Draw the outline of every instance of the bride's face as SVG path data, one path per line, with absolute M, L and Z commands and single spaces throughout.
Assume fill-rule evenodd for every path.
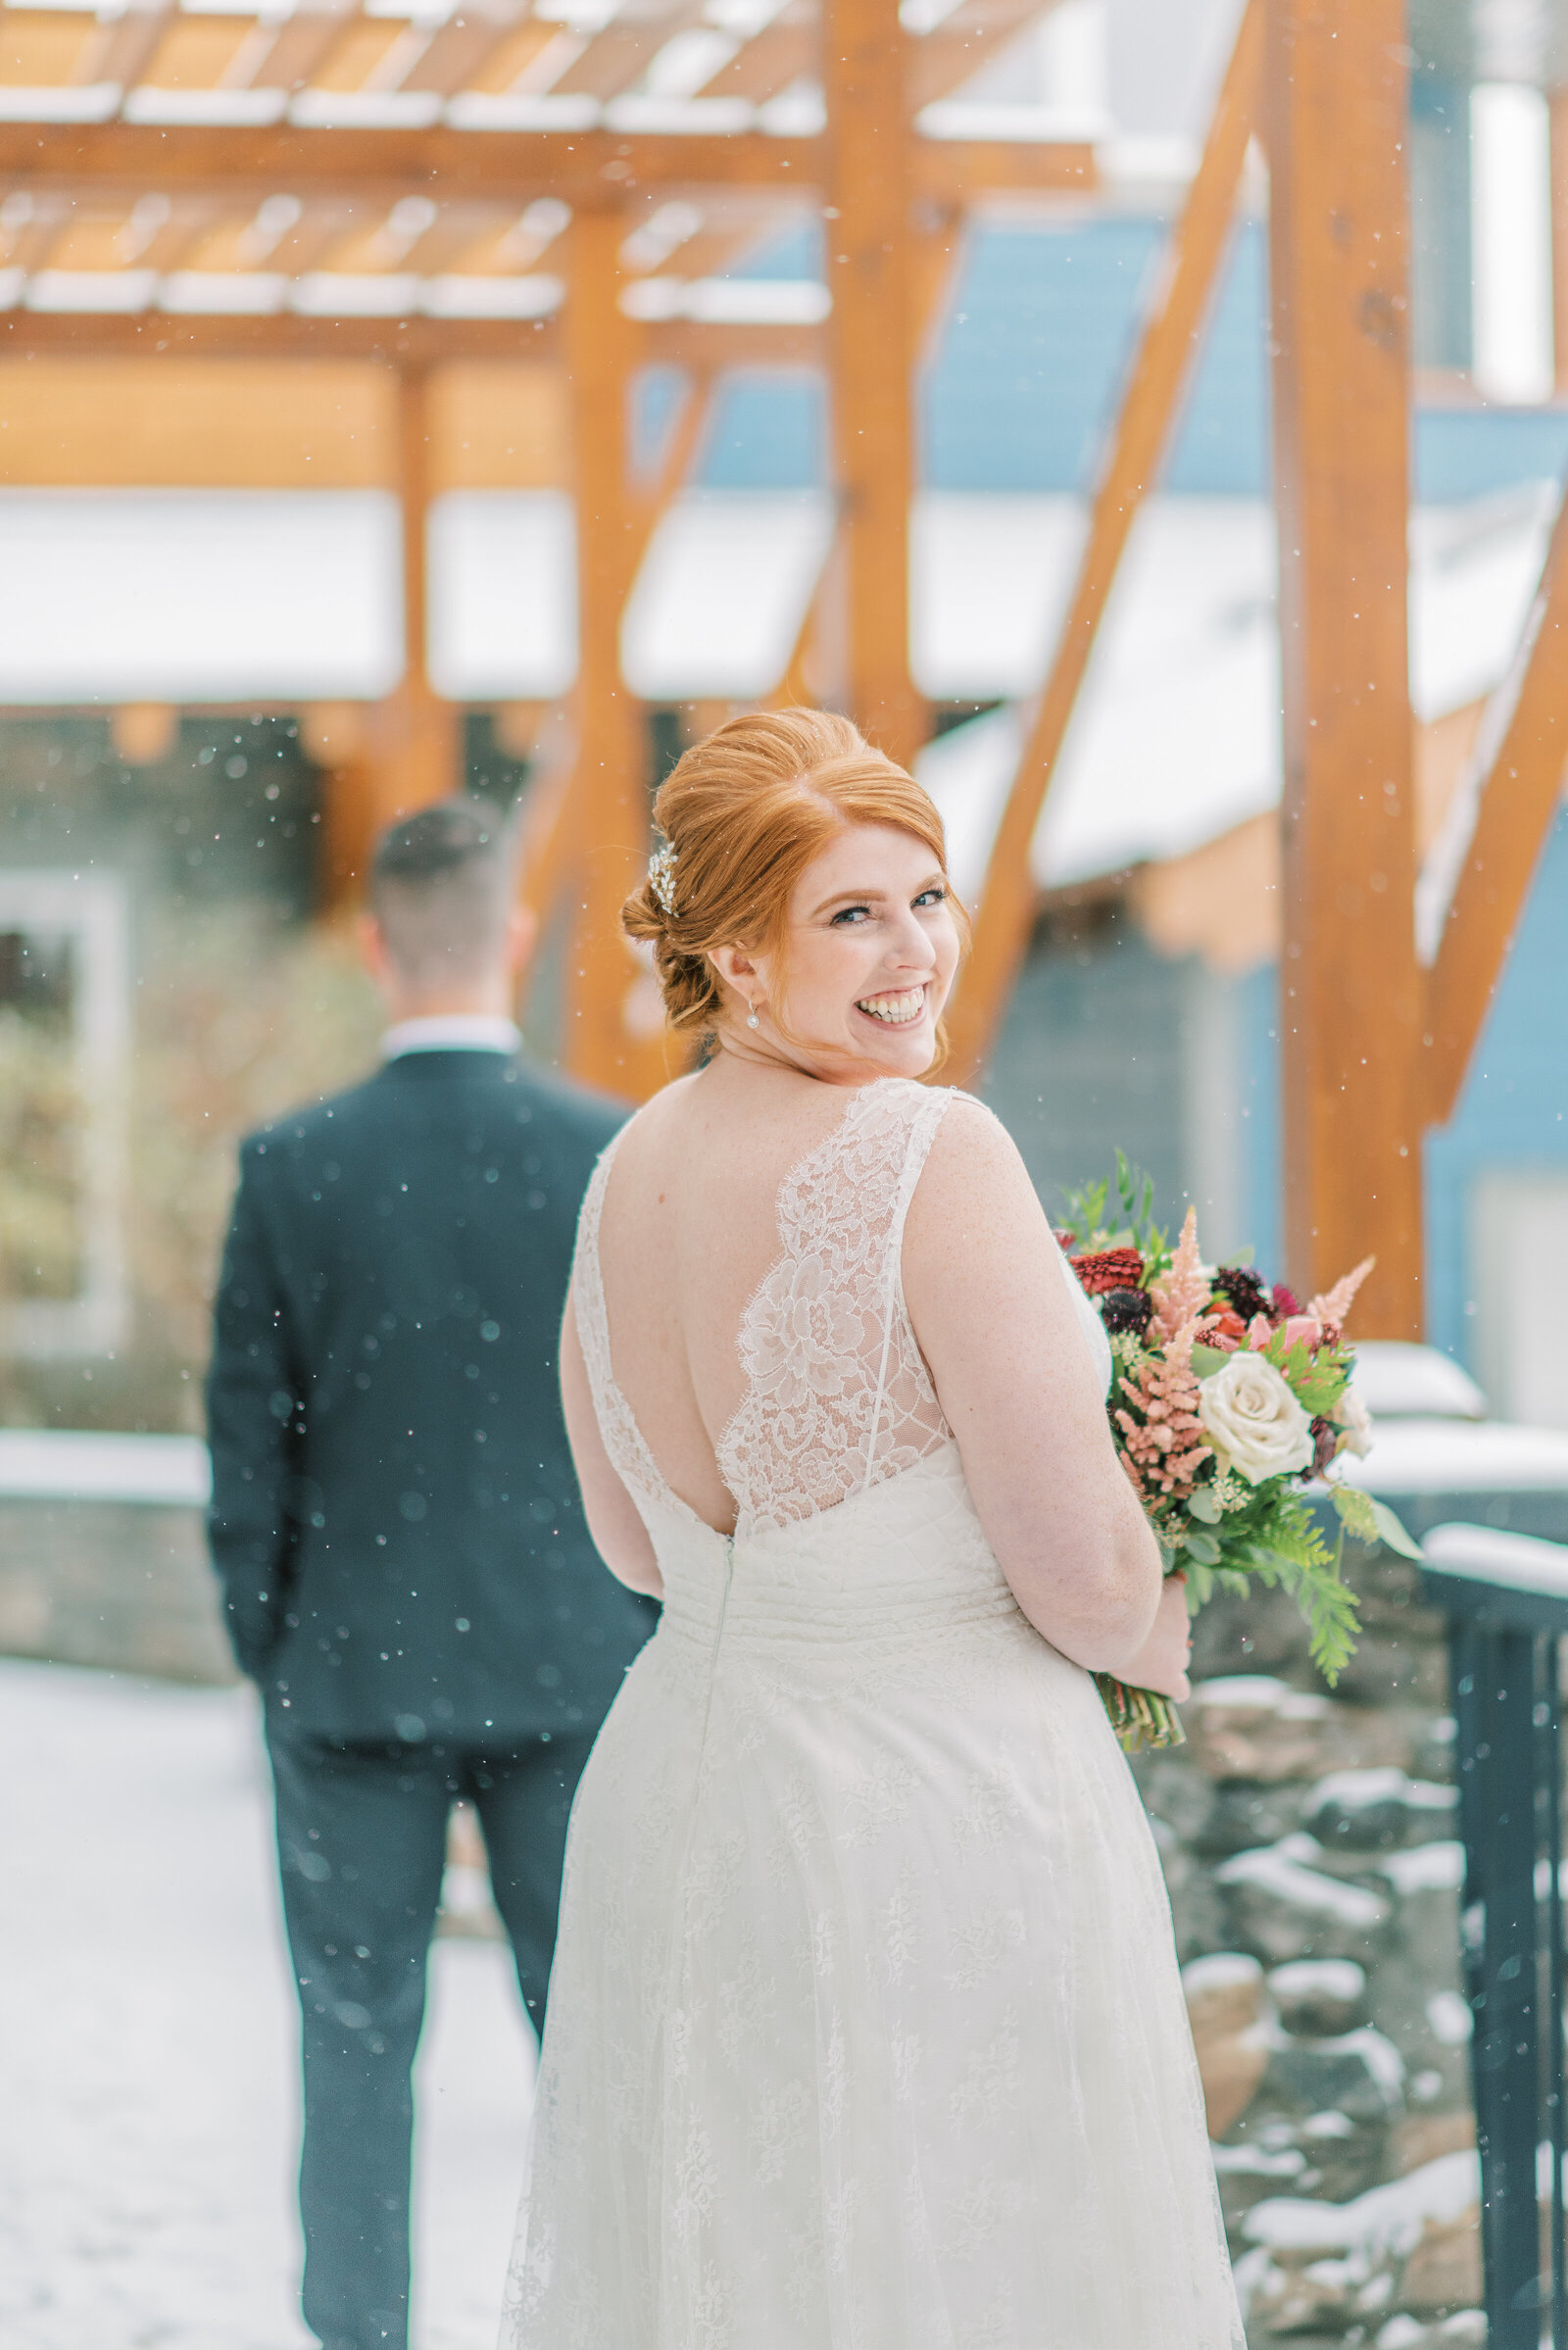
M 919 838 L 894 826 L 863 824 L 845 828 L 807 869 L 792 894 L 781 955 L 734 955 L 721 974 L 758 1008 L 760 1030 L 737 1034 L 766 1052 L 770 1047 L 832 1082 L 858 1084 L 875 1075 L 920 1076 L 936 1057 L 937 1028 L 959 960 L 960 945 L 943 869 Z M 782 1013 L 786 1035 L 775 1025 L 774 1013 Z

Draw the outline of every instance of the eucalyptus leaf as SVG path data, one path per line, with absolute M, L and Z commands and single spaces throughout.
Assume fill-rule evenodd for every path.
M 1219 1563 L 1221 1552 L 1219 1542 L 1214 1535 L 1198 1531 L 1188 1533 L 1184 1546 L 1186 1551 L 1194 1560 L 1206 1567 L 1213 1567 Z
M 1217 1524 L 1222 1514 L 1218 1500 L 1211 1486 L 1198 1486 L 1192 1493 L 1187 1503 L 1189 1516 L 1210 1526 Z
M 1228 1350 L 1200 1344 L 1194 1344 L 1191 1353 L 1191 1364 L 1196 1375 L 1200 1379 L 1207 1377 L 1218 1371 L 1231 1357 Z

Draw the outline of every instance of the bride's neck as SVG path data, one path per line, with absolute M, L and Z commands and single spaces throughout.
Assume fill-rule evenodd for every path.
M 853 1090 L 874 1081 L 882 1073 L 869 1064 L 814 1062 L 809 1055 L 790 1048 L 763 1033 L 732 1033 L 726 1026 L 717 1032 L 714 1061 L 725 1061 L 742 1068 L 800 1077 L 820 1084 Z

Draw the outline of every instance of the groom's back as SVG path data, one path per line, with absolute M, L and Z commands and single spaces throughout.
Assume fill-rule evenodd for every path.
M 610 1104 L 534 1075 L 497 1052 L 425 1050 L 395 1059 L 357 1090 L 270 1127 L 249 1141 L 220 1305 L 214 1375 L 215 1515 L 220 1537 L 273 1543 L 284 1562 L 284 1614 L 262 1678 L 269 1696 L 299 1724 L 343 1737 L 503 1737 L 598 1722 L 647 1626 L 637 1605 L 604 1571 L 586 1537 L 561 1415 L 556 1346 L 579 1202 L 595 1158 L 618 1121 Z

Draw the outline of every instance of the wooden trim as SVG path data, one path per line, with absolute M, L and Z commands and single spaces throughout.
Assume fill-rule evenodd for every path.
M 977 911 L 973 951 L 948 1017 L 958 1082 L 970 1082 L 985 1063 L 1027 948 L 1036 900 L 1029 854 L 1042 807 L 1051 784 L 1132 525 L 1156 477 L 1184 382 L 1199 348 L 1202 324 L 1229 237 L 1235 201 L 1259 100 L 1263 40 L 1262 0 L 1248 0 L 1200 166 L 1173 238 L 1104 461 L 1069 611 L 995 840 Z
M 1414 938 L 1415 805 L 1407 649 L 1408 314 L 1407 78 L 1403 0 L 1357 0 L 1353 9 L 1313 0 L 1267 0 L 1266 128 L 1271 183 L 1274 435 L 1284 724 L 1283 955 L 1280 978 L 1287 1275 L 1302 1297 L 1323 1289 L 1368 1252 L 1378 1261 L 1355 1308 L 1358 1336 L 1416 1340 L 1422 1333 L 1423 1235 L 1418 1084 L 1422 1001 Z
M 1461 788 L 1449 821 L 1471 821 L 1470 837 L 1426 986 L 1426 1116 L 1445 1123 L 1454 1110 L 1561 798 L 1568 756 L 1568 506 L 1560 505 L 1538 593 L 1512 674 L 1487 713 L 1477 746 L 1477 765 Z

